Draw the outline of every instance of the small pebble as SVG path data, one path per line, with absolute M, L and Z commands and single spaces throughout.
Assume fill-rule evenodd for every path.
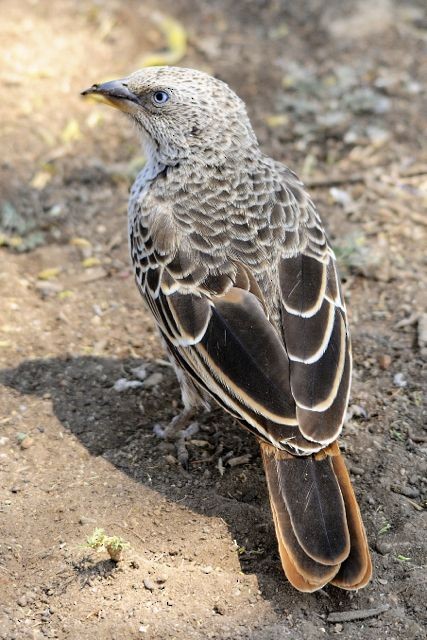
M 20 445 L 21 449 L 25 450 L 29 448 L 34 444 L 34 440 L 32 437 L 28 436 L 27 435 L 20 443 Z
M 162 381 L 164 377 L 162 373 L 158 372 L 152 374 L 145 379 L 143 383 L 144 388 L 147 389 L 152 388 L 159 385 Z
M 376 544 L 376 548 L 379 553 L 384 556 L 389 554 L 392 550 L 392 548 L 391 544 L 383 541 L 377 541 Z
M 407 382 L 404 377 L 403 373 L 396 373 L 393 378 L 393 381 L 394 385 L 400 388 L 403 388 L 407 386 Z
M 17 603 L 20 607 L 23 607 L 27 606 L 27 599 L 25 595 L 23 595 L 18 598 Z
M 156 577 L 156 581 L 160 584 L 164 584 L 167 581 L 168 577 L 166 574 L 161 573 Z
M 226 613 L 226 609 L 224 604 L 222 603 L 216 603 L 214 607 L 214 612 L 220 615 L 225 615 Z
M 350 468 L 350 472 L 356 475 L 362 476 L 364 473 L 364 469 L 360 467 L 354 465 L 350 465 L 349 468 Z
M 378 357 L 378 361 L 379 367 L 383 370 L 387 370 L 391 366 L 392 360 L 391 356 L 387 354 L 380 354 Z
M 335 633 L 341 633 L 343 629 L 343 625 L 339 623 L 338 623 L 334 625 L 334 629 Z
M 146 365 L 141 365 L 141 366 L 134 368 L 131 369 L 132 374 L 139 380 L 145 380 L 147 376 L 147 372 L 145 366 Z
M 129 380 L 125 378 L 119 378 L 114 384 L 113 389 L 117 392 L 122 392 L 126 391 L 130 389 L 134 389 L 142 386 L 142 382 L 138 380 Z
M 144 578 L 143 581 L 144 586 L 147 590 L 152 591 L 155 589 L 155 585 L 153 581 L 149 578 Z
M 213 571 L 213 567 L 209 565 L 208 566 L 202 567 L 201 570 L 203 573 L 208 574 L 212 572 Z

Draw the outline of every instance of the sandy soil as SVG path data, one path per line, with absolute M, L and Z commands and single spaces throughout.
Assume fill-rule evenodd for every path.
M 350 413 L 342 443 L 364 515 L 375 566 L 373 583 L 357 594 L 330 588 L 309 596 L 293 591 L 281 573 L 257 443 L 219 410 L 200 417 L 201 429 L 189 444 L 190 472 L 185 474 L 176 463 L 174 447 L 155 438 L 152 425 L 172 418 L 180 404 L 179 388 L 133 284 L 128 263 L 125 210 L 129 185 L 142 159 L 134 131 L 116 111 L 82 102 L 77 93 L 94 82 L 121 76 L 139 67 L 146 53 L 161 50 L 165 39 L 155 19 L 156 2 L 4 1 L 0 26 L 2 99 L 0 105 L 2 128 L 0 247 L 0 639 L 205 639 L 308 640 L 321 637 L 418 639 L 426 636 L 426 557 L 427 435 L 423 427 L 423 366 L 427 356 L 425 274 L 427 171 L 425 131 L 427 64 L 427 15 L 424 2 L 353 2 L 213 2 L 165 1 L 161 11 L 179 20 L 188 34 L 187 52 L 180 64 L 205 69 L 228 81 L 246 101 L 263 148 L 299 172 L 310 187 L 337 248 L 350 313 L 355 361 Z M 85 546 L 85 539 L 97 526 L 131 543 L 119 565 Z M 141 365 L 148 375 L 140 386 L 120 392 L 113 387 L 120 378 L 137 381 Z M 359 621 L 360 614 L 373 608 L 377 613 Z M 244 455 L 243 464 L 229 464 Z M 345 621 L 333 616 L 346 611 Z

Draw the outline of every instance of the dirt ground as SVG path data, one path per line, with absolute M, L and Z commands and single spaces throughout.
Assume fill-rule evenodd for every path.
M 426 293 L 427 153 L 425 139 L 427 104 L 427 9 L 424 1 L 237 1 L 165 0 L 160 17 L 156 2 L 11 0 L 2 3 L 0 29 L 1 54 L 0 275 L 0 639 L 199 639 L 308 640 L 324 637 L 403 640 L 426 638 L 426 579 L 427 434 L 423 427 L 423 366 L 427 356 Z M 154 437 L 152 425 L 170 420 L 180 405 L 179 389 L 133 283 L 128 263 L 125 210 L 129 185 L 143 159 L 133 129 L 118 112 L 81 100 L 78 92 L 95 82 L 122 76 L 144 64 L 147 55 L 165 48 L 165 16 L 179 20 L 189 40 L 180 64 L 204 69 L 226 80 L 244 98 L 264 149 L 296 170 L 311 189 L 337 250 L 351 321 L 355 366 L 349 414 L 342 443 L 364 516 L 375 566 L 372 584 L 357 594 L 330 588 L 308 596 L 291 589 L 281 570 L 257 443 L 219 410 L 200 416 L 200 430 L 189 443 L 189 474 L 177 466 L 173 446 Z M 84 545 L 97 526 L 131 543 L 119 565 Z M 137 382 L 121 392 L 118 379 Z M 371 608 L 378 611 L 363 620 L 357 618 Z M 348 612 L 341 622 L 336 612 Z

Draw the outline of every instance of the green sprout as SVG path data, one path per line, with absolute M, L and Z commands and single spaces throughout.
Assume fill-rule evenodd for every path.
M 382 528 L 378 531 L 378 535 L 382 535 L 389 531 L 391 528 L 391 524 L 387 522 L 381 527 Z
M 96 528 L 90 536 L 86 540 L 86 546 L 99 551 L 106 551 L 114 562 L 119 562 L 122 558 L 123 551 L 131 545 L 118 536 L 107 536 L 105 532 L 102 528 Z

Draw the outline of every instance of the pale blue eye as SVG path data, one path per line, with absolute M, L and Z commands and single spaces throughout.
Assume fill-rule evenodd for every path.
M 166 91 L 159 90 L 159 91 L 154 92 L 153 96 L 153 100 L 155 104 L 159 105 L 163 105 L 164 104 L 169 100 L 170 96 Z

